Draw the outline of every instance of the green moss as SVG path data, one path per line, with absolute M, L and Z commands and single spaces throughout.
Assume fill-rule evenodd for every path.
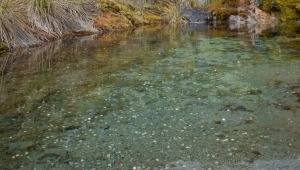
M 295 9 L 292 9 L 285 6 L 282 7 L 281 17 L 280 17 L 282 21 L 291 20 L 298 19 L 299 17 L 299 15 L 297 14 Z
M 266 1 L 261 1 L 261 5 L 260 8 L 265 11 L 270 13 L 274 13 L 279 16 L 279 18 L 283 21 L 291 20 L 295 20 L 300 19 L 300 5 L 299 0 L 275 0 L 273 4 L 273 0 L 264 0 Z M 273 9 L 276 8 L 276 10 Z
M 99 28 L 103 29 L 103 27 L 114 29 L 118 28 L 118 24 L 123 21 L 114 22 L 114 19 L 109 19 L 109 16 L 104 15 L 108 13 L 112 13 L 123 19 L 121 20 L 126 21 L 126 26 L 141 25 L 147 25 L 156 23 L 167 22 L 172 22 L 174 19 L 178 21 L 180 17 L 179 10 L 175 10 L 176 4 L 166 1 L 160 1 L 153 3 L 148 2 L 140 3 L 133 3 L 133 1 L 120 1 L 104 0 L 100 0 L 98 4 L 101 4 L 101 9 L 103 13 L 100 17 L 105 17 L 96 19 L 96 23 L 95 26 Z M 104 18 L 105 22 L 102 21 Z
M 96 27 L 101 29 L 105 31 L 117 30 L 126 29 L 132 26 L 132 23 L 124 16 L 123 15 L 111 12 L 106 12 L 101 16 L 96 18 L 95 20 L 95 24 L 94 24 Z

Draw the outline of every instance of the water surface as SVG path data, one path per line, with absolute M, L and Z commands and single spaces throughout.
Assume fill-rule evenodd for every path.
M 108 35 L 66 39 L 41 47 L 19 51 L 1 58 L 0 113 L 0 169 L 193 169 L 258 169 L 262 168 L 271 169 L 277 168 L 296 169 L 300 168 L 300 40 L 299 26 L 272 29 L 260 35 L 244 30 L 230 30 L 226 28 L 212 28 L 208 26 L 189 26 L 182 28 L 162 27 L 141 28 L 134 31 Z

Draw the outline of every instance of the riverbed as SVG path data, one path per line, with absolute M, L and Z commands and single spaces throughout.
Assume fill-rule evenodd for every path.
M 182 27 L 142 27 L 132 31 L 102 35 L 94 35 L 83 37 L 67 38 L 39 47 L 16 51 L 1 58 L 0 111 L 0 169 L 175 169 L 300 169 L 300 25 L 273 28 L 257 35 L 247 29 L 238 29 L 232 30 L 228 27 L 217 27 L 205 25 L 189 25 Z

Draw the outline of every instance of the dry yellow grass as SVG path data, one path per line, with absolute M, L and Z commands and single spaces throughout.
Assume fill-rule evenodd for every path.
M 17 47 L 26 47 L 38 45 L 50 40 L 59 38 L 65 33 L 72 31 L 96 31 L 92 25 L 93 19 L 91 13 L 91 6 L 92 0 L 79 1 L 77 0 L 0 0 L 0 44 L 6 44 L 10 50 Z

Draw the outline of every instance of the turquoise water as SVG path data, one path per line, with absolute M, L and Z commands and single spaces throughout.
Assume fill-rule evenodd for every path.
M 285 27 L 274 29 L 261 34 L 250 33 L 246 30 L 230 30 L 226 28 L 191 27 L 177 28 L 168 27 L 160 28 L 141 28 L 134 31 L 108 35 L 66 39 L 41 47 L 19 51 L 1 58 L 1 69 L 2 73 L 0 89 L 0 148 L 1 154 L 0 169 L 219 169 L 275 169 L 298 169 L 300 165 L 300 37 L 299 26 L 295 25 L 290 34 Z

